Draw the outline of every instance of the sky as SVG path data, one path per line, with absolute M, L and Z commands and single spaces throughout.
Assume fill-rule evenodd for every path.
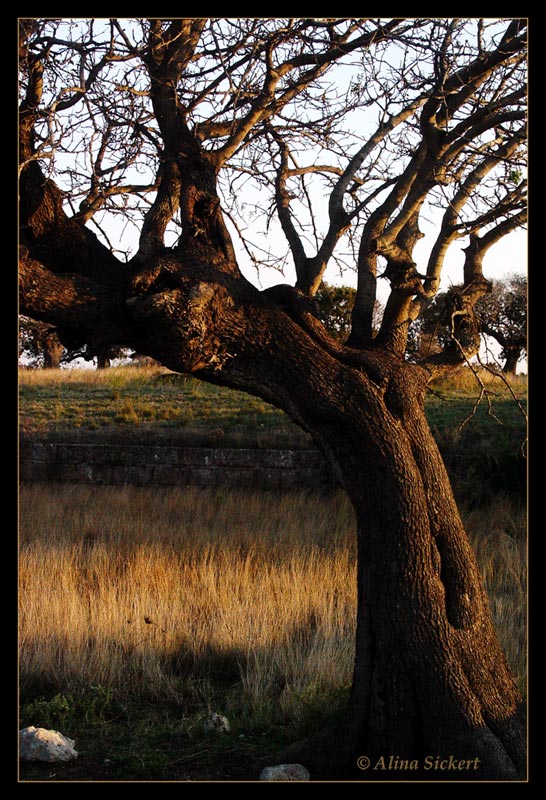
M 490 280 L 502 279 L 513 273 L 527 274 L 528 264 L 528 236 L 526 230 L 521 229 L 511 233 L 492 246 L 486 254 L 483 265 L 485 277 Z M 261 268 L 258 274 L 255 267 L 245 253 L 241 251 L 239 264 L 243 273 L 248 280 L 262 290 L 280 282 L 295 283 L 295 271 L 289 258 L 283 275 L 274 269 Z M 462 272 L 464 260 L 463 248 L 465 244 L 464 239 L 453 243 L 447 254 L 442 274 L 440 291 L 444 291 L 452 285 L 462 282 Z M 424 238 L 417 244 L 414 255 L 419 270 L 425 270 L 427 258 L 434 241 L 435 228 L 431 225 Z M 346 269 L 341 276 L 337 268 L 329 266 L 324 278 L 330 284 L 356 286 L 357 272 Z M 385 301 L 389 292 L 389 284 L 386 279 L 378 282 L 379 300 Z M 237 241 L 234 235 L 235 245 Z

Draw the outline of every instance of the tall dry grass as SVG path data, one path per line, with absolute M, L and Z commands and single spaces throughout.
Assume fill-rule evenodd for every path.
M 527 394 L 528 379 L 527 374 L 507 375 L 503 373 L 499 365 L 492 364 L 487 367 L 478 365 L 471 368 L 465 365 L 457 371 L 450 373 L 435 380 L 433 386 L 439 389 L 454 392 L 462 392 L 478 397 L 482 387 L 496 396 L 511 395 L 511 389 L 519 398 L 525 398 Z
M 277 721 L 302 715 L 311 704 L 336 702 L 351 679 L 355 620 L 355 552 L 353 511 L 342 493 L 323 498 L 303 493 L 282 495 L 210 492 L 206 490 L 23 485 L 20 500 L 20 658 L 22 690 L 30 693 L 40 684 L 62 691 L 79 691 L 96 684 L 113 687 L 119 695 L 170 698 L 183 704 L 197 687 L 205 705 L 219 692 L 242 713 Z M 496 512 L 474 513 L 467 520 L 491 594 L 499 632 L 515 673 L 525 673 L 525 548 L 523 542 L 524 515 L 505 503 Z
M 45 386 L 66 385 L 74 382 L 87 384 L 91 386 L 102 385 L 117 387 L 136 382 L 148 382 L 158 376 L 170 372 L 164 366 L 131 366 L 118 366 L 107 369 L 81 368 L 46 369 L 33 368 L 29 369 L 19 368 L 18 375 L 19 385 L 36 387 Z
M 521 690 L 526 691 L 528 609 L 527 604 L 527 563 L 526 508 L 515 504 L 510 498 L 500 495 L 495 502 L 483 508 L 474 508 L 462 514 L 480 566 L 489 598 L 492 613 L 500 640 Z
M 269 705 L 278 715 L 291 713 L 293 704 L 301 695 L 333 692 L 350 681 L 354 631 L 354 550 L 351 509 L 342 497 L 333 497 L 324 505 L 302 494 L 279 496 L 214 493 L 200 490 L 116 488 L 23 486 L 20 501 L 20 642 L 21 683 L 23 691 L 41 683 L 62 690 L 78 691 L 94 683 L 114 687 L 118 693 L 171 698 L 183 703 L 189 682 L 200 682 L 202 691 L 213 693 L 215 681 L 238 685 L 237 696 L 249 713 L 262 713 Z

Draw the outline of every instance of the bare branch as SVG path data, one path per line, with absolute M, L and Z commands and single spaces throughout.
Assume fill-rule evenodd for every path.
M 487 402 L 487 415 L 496 420 L 499 424 L 503 424 L 501 420 L 497 417 L 493 411 L 493 406 L 491 398 L 491 393 L 485 386 L 481 378 L 477 369 L 475 369 L 473 365 L 468 362 L 468 365 L 480 387 L 480 393 L 474 404 L 472 409 L 468 416 L 461 422 L 457 428 L 459 434 L 475 415 L 483 399 L 485 398 Z
M 330 220 L 336 219 L 343 210 L 343 198 L 351 182 L 364 161 L 377 146 L 381 142 L 399 125 L 406 120 L 426 101 L 423 96 L 414 101 L 397 114 L 393 116 L 385 123 L 381 123 L 375 132 L 355 155 L 351 159 L 333 190 L 330 196 Z
M 474 404 L 470 413 L 460 424 L 457 429 L 459 433 L 470 421 L 477 411 L 484 397 L 487 403 L 487 415 L 491 417 L 498 423 L 502 425 L 502 421 L 494 412 L 493 400 L 491 399 L 496 393 L 488 389 L 485 385 L 479 373 L 479 370 L 472 364 L 467 364 L 480 387 L 480 393 Z M 486 371 L 503 382 L 527 424 L 528 419 L 527 414 L 521 402 L 515 393 L 510 383 L 501 370 L 492 368 L 490 364 L 484 363 L 478 357 L 477 362 L 480 368 Z
M 251 104 L 248 113 L 235 123 L 226 142 L 214 152 L 214 160 L 218 167 L 225 163 L 233 154 L 256 123 L 269 119 L 299 95 L 328 69 L 330 65 L 352 52 L 366 48 L 388 37 L 395 28 L 400 24 L 402 20 L 392 20 L 373 31 L 351 39 L 352 33 L 358 29 L 358 24 L 351 25 L 345 33 L 337 36 L 332 46 L 322 52 L 310 56 L 302 54 L 275 65 L 273 56 L 277 43 L 273 37 L 265 47 L 266 70 L 260 92 Z M 295 70 L 305 66 L 311 66 L 308 70 L 302 73 L 276 96 L 276 90 L 280 80 Z
M 288 174 L 289 153 L 286 144 L 273 129 L 272 134 L 280 149 L 280 163 L 276 174 L 275 191 L 275 197 L 277 213 L 292 253 L 299 284 L 305 284 L 308 280 L 308 260 L 302 243 L 293 223 L 289 206 L 292 198 L 286 187 L 286 181 Z
M 445 210 L 443 217 L 440 231 L 429 257 L 427 268 L 427 280 L 425 284 L 425 294 L 429 297 L 433 296 L 437 290 L 445 255 L 451 243 L 461 235 L 461 229 L 457 222 L 459 215 L 473 193 L 479 186 L 488 173 L 496 167 L 501 159 L 509 158 L 511 154 L 515 153 L 521 141 L 521 133 L 502 144 L 490 155 L 482 160 L 468 175 Z M 495 212 L 495 216 L 502 214 L 504 210 L 502 207 Z M 505 229 L 507 233 L 512 227 L 508 224 Z

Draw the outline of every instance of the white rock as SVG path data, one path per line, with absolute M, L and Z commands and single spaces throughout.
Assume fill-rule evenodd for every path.
M 267 767 L 263 769 L 259 776 L 259 780 L 268 781 L 310 781 L 310 772 L 302 764 L 281 764 L 275 766 Z
M 226 717 L 213 712 L 212 711 L 204 722 L 203 729 L 206 735 L 211 736 L 219 736 L 230 732 L 231 728 L 229 721 Z
M 77 758 L 78 754 L 74 747 L 75 741 L 64 736 L 57 731 L 31 726 L 19 731 L 20 759 L 25 761 L 62 762 Z

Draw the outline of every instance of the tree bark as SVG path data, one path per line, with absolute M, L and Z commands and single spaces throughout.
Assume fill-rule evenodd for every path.
M 97 359 L 97 368 L 98 370 L 110 368 L 111 364 L 110 357 L 108 351 L 98 352 L 96 357 Z
M 64 348 L 55 332 L 46 334 L 43 340 L 43 347 L 44 369 L 59 369 Z

